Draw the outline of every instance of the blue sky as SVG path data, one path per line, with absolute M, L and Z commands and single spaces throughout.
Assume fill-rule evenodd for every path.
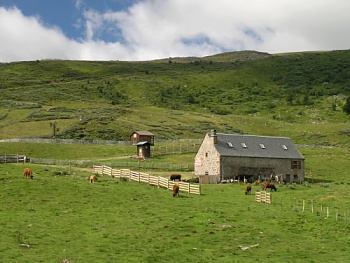
M 251 50 L 272 53 L 318 50 L 350 49 L 350 19 L 348 13 L 350 9 L 350 1 L 346 0 L 196 0 L 25 0 L 0 0 L 0 62 L 46 59 L 103 60 L 147 60 L 170 57 L 205 56 L 228 51 Z

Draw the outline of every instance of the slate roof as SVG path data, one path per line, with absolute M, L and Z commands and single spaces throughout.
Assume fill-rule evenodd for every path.
M 266 158 L 278 158 L 282 159 L 286 158 L 291 159 L 304 159 L 304 158 L 293 143 L 290 138 L 280 137 L 256 136 L 251 135 L 229 134 L 223 134 L 217 133 L 217 144 L 214 145 L 221 156 L 253 157 Z M 210 132 L 208 135 L 210 136 Z

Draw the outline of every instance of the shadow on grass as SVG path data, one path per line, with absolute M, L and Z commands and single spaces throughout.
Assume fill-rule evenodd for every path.
M 334 180 L 324 179 L 320 179 L 316 178 L 318 179 L 312 178 L 305 178 L 305 182 L 306 181 L 313 184 L 316 183 L 316 184 L 319 183 L 330 183 L 334 182 Z

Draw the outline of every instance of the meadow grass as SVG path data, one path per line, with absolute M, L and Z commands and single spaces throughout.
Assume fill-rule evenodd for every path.
M 333 262 L 335 257 L 340 262 L 346 262 L 350 256 L 348 248 L 349 224 L 344 222 L 344 214 L 347 210 L 349 203 L 348 199 L 349 183 L 314 184 L 278 186 L 278 191 L 273 193 L 273 205 L 254 202 L 254 195 L 244 195 L 245 186 L 236 184 L 202 185 L 202 196 L 180 193 L 180 198 L 173 198 L 171 192 L 145 184 L 99 175 L 97 183 L 90 184 L 88 178 L 92 171 L 64 167 L 29 165 L 34 171 L 34 180 L 22 178 L 23 164 L 6 164 L 0 166 L 0 195 L 2 202 L 0 209 L 0 253 L 4 262 L 57 262 L 68 257 L 74 262 L 245 262 Z M 325 209 L 322 215 L 317 214 L 321 204 L 330 208 L 330 216 L 325 220 Z M 306 210 L 301 212 L 302 199 L 306 199 Z M 314 200 L 315 212 L 311 214 L 311 200 Z M 335 221 L 335 209 L 339 210 L 339 220 Z M 247 250 L 241 250 L 239 246 L 247 247 L 260 244 Z M 30 249 L 20 247 L 21 243 L 31 245 Z M 253 185 L 253 192 L 260 190 L 259 186 Z
M 226 53 L 204 58 L 177 58 L 144 62 L 124 62 L 38 61 L 0 64 L 0 77 L 3 81 L 0 105 L 0 139 L 48 136 L 52 134 L 49 123 L 55 121 L 60 130 L 57 134 L 58 138 L 114 140 L 128 140 L 131 133 L 135 130 L 147 130 L 153 132 L 157 139 L 203 138 L 204 134 L 214 128 L 223 133 L 239 133 L 290 137 L 297 144 L 313 144 L 349 146 L 349 116 L 342 110 L 349 92 L 348 86 L 349 52 L 345 51 L 296 54 L 290 54 L 283 56 L 273 56 L 256 52 L 240 52 Z

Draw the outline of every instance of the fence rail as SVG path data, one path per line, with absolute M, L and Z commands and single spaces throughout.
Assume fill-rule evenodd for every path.
M 26 156 L 22 155 L 14 154 L 3 154 L 5 155 L 0 155 L 0 163 L 22 163 L 26 162 L 27 159 Z
M 31 143 L 38 143 L 59 144 L 84 144 L 103 145 L 123 145 L 121 146 L 127 145 L 131 145 L 131 141 L 122 141 L 102 140 L 86 140 L 66 139 L 53 139 L 33 138 L 16 138 L 14 139 L 6 139 L 0 140 L 0 143 L 15 142 L 24 143 L 22 142 Z
M 255 193 L 255 198 L 256 202 L 271 204 L 272 204 L 272 198 L 271 193 L 269 193 L 265 191 L 259 191 Z
M 156 186 L 159 188 L 162 187 L 172 191 L 174 183 L 175 184 L 179 185 L 179 190 L 183 192 L 187 192 L 189 194 L 195 194 L 200 195 L 201 193 L 200 185 L 187 183 L 188 182 L 178 182 L 170 181 L 164 177 L 158 176 L 153 176 L 146 173 L 138 172 L 133 171 L 129 169 L 113 169 L 107 166 L 93 166 L 93 172 L 97 174 L 103 175 L 107 175 L 112 177 L 125 178 L 135 181 L 145 183 Z

